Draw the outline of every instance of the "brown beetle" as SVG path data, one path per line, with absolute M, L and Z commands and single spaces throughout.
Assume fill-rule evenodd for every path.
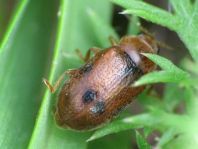
M 95 128 L 111 119 L 118 114 L 120 110 L 127 106 L 133 99 L 135 97 L 143 91 L 145 87 L 144 86 L 138 87 L 133 87 L 131 86 L 138 78 L 147 73 L 152 71 L 157 67 L 154 63 L 140 53 L 157 53 L 158 49 L 157 44 L 153 38 L 147 35 L 140 35 L 136 36 L 125 36 L 117 43 L 111 39 L 112 47 L 101 50 L 94 48 L 90 48 L 85 58 L 86 64 L 80 68 L 74 70 L 66 71 L 66 74 L 70 74 L 70 79 L 65 83 L 60 92 L 56 110 L 55 114 L 55 118 L 59 126 L 66 128 L 71 128 L 77 130 L 87 130 Z M 53 88 L 46 79 L 44 81 L 48 88 L 53 92 L 54 92 L 63 78 L 63 74 Z M 94 58 L 89 59 L 90 53 L 92 50 L 95 54 Z

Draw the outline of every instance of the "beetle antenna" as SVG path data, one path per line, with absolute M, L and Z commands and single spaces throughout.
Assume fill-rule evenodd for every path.
M 159 47 L 164 48 L 168 50 L 169 50 L 173 51 L 174 49 L 174 48 L 163 42 L 156 40 L 155 35 L 155 34 L 150 32 L 145 28 L 141 25 L 139 26 L 141 31 L 145 34 L 151 37 L 152 39 L 153 37 L 153 41 L 154 39 L 156 43 Z

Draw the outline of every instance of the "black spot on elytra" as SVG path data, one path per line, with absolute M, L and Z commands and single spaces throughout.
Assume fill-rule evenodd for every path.
M 94 106 L 90 109 L 93 114 L 103 114 L 101 113 L 105 112 L 105 102 L 101 101 L 97 101 L 99 102 L 96 102 L 95 106 Z
M 96 100 L 96 92 L 95 91 L 90 89 L 91 90 L 87 90 L 82 97 L 84 103 L 89 103 L 93 101 L 95 98 Z

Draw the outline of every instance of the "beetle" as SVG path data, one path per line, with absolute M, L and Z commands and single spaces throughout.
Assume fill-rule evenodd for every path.
M 70 78 L 64 84 L 59 94 L 55 114 L 55 119 L 58 125 L 64 128 L 69 128 L 80 131 L 85 130 L 92 130 L 111 120 L 124 108 L 133 101 L 133 99 L 145 89 L 145 86 L 133 87 L 132 84 L 139 78 L 145 74 L 150 72 L 156 69 L 156 65 L 146 57 L 140 53 L 151 53 L 156 54 L 158 51 L 158 46 L 155 40 L 150 36 L 145 34 L 141 34 L 137 36 L 123 36 L 118 43 L 114 39 L 110 38 L 111 47 L 102 50 L 97 48 L 90 48 L 84 58 L 78 51 L 79 56 L 86 62 L 82 67 L 72 70 L 67 70 L 58 80 L 53 87 L 45 78 L 44 82 L 50 90 L 52 92 L 54 92 L 62 81 L 65 74 L 68 74 Z M 94 56 L 90 59 L 90 53 L 94 51 Z

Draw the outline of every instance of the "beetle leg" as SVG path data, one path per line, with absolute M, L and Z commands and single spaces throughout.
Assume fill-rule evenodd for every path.
M 54 85 L 50 84 L 48 80 L 44 78 L 43 79 L 44 84 L 45 84 L 52 94 L 53 93 L 54 93 L 60 85 L 63 80 L 65 75 L 72 75 L 78 70 L 73 69 L 75 70 L 68 70 L 63 73 L 58 79 L 55 83 Z
M 141 32 L 146 35 L 152 37 L 150 38 L 155 39 L 155 34 L 148 31 L 147 29 L 140 25 L 139 27 Z
M 79 58 L 84 61 L 84 57 L 82 53 L 79 49 L 76 49 L 75 51 Z
M 86 62 L 90 59 L 91 53 L 92 51 L 95 55 L 96 54 L 102 49 L 95 47 L 91 48 L 90 48 L 87 52 L 85 56 L 86 57 L 84 57 L 79 49 L 76 49 L 76 52 L 77 54 L 80 58 L 82 60 L 85 62 Z
M 91 51 L 96 55 L 98 52 L 102 50 L 103 49 L 101 49 L 97 47 L 93 47 L 89 49 Z
M 118 42 L 111 36 L 109 36 L 109 40 L 112 46 L 114 46 L 118 45 Z

